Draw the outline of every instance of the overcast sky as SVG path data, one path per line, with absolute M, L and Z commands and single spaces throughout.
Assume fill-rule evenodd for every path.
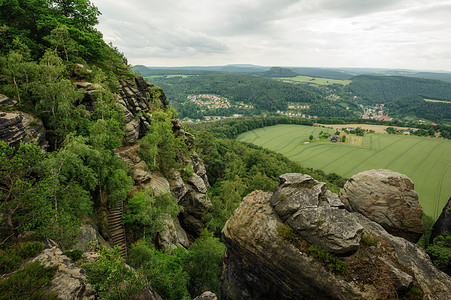
M 133 65 L 140 64 L 148 66 L 204 66 L 234 64 L 252 64 L 268 66 L 401 68 L 425 70 L 451 70 L 451 0 L 92 0 L 102 13 L 98 27 L 107 42 L 111 42 L 124 53 Z

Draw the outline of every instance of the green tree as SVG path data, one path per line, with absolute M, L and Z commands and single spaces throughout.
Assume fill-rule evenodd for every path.
M 178 157 L 183 157 L 187 155 L 188 150 L 186 145 L 181 137 L 176 137 L 172 130 L 172 112 L 167 112 L 155 111 L 153 114 L 153 118 L 152 123 L 148 130 L 147 135 L 140 140 L 140 149 L 139 154 L 146 162 L 152 170 L 159 170 L 166 176 L 170 176 L 171 169 L 178 169 L 181 165 L 178 161 Z
M 135 296 L 147 286 L 148 284 L 146 280 L 142 274 L 126 266 L 120 255 L 119 248 L 116 248 L 111 249 L 101 246 L 97 250 L 99 256 L 95 260 L 84 263 L 82 267 L 87 270 L 87 280 L 99 294 L 99 299 L 129 299 Z
M 69 61 L 69 56 L 74 57 L 77 53 L 77 46 L 75 41 L 70 37 L 67 26 L 61 25 L 51 31 L 51 34 L 45 39 L 54 47 L 54 51 L 57 53 L 61 51 L 63 52 L 65 57 L 66 61 Z
M 37 225 L 45 222 L 51 210 L 51 204 L 48 200 L 48 187 L 46 181 L 37 179 L 37 166 L 45 156 L 37 145 L 21 143 L 19 148 L 16 153 L 14 148 L 3 141 L 0 140 L 0 211 L 3 216 L 0 220 L 2 224 L 8 228 L 8 238 L 13 240 L 24 230 L 33 228 Z
M 200 238 L 197 239 L 189 249 L 188 270 L 191 280 L 190 289 L 191 295 L 199 295 L 203 292 L 208 290 L 220 295 L 221 291 L 221 287 L 219 279 L 222 268 L 222 264 L 226 247 L 216 238 L 212 234 L 205 230 Z
M 309 138 L 310 141 L 312 141 L 314 137 L 312 136 L 314 135 L 310 135 Z
M 168 254 L 162 251 L 156 250 L 153 244 L 146 239 L 142 239 L 131 246 L 127 260 L 130 265 L 139 270 L 145 275 L 152 287 L 163 299 L 171 299 L 175 300 L 186 299 L 191 299 L 188 289 L 189 283 L 189 276 L 186 270 L 186 265 L 189 253 L 185 249 L 180 247 L 172 250 Z
M 164 227 L 164 222 L 167 218 L 176 217 L 182 209 L 177 205 L 177 201 L 174 196 L 170 193 L 163 194 L 158 196 L 153 195 L 153 192 L 146 190 L 145 191 L 136 193 L 135 196 L 128 201 L 126 212 L 123 216 L 124 222 L 134 224 L 135 228 L 142 230 L 143 237 L 149 237 L 154 238 L 157 233 L 161 233 Z

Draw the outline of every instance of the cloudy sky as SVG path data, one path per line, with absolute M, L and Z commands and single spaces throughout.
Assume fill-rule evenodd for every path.
M 451 70 L 451 0 L 91 0 L 102 12 L 98 28 L 104 35 L 104 39 L 118 47 L 129 59 L 129 63 L 150 66 L 204 66 L 234 64 L 252 64 L 268 66 L 401 68 L 424 70 Z

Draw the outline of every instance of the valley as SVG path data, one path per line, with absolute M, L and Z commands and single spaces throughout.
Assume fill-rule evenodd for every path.
M 333 134 L 336 130 L 320 127 L 314 127 L 298 125 L 282 125 L 261 128 L 238 135 L 238 140 L 255 144 L 280 153 L 292 160 L 299 162 L 305 166 L 322 170 L 328 173 L 333 172 L 348 178 L 362 171 L 372 169 L 389 169 L 405 174 L 411 178 L 415 184 L 415 189 L 418 193 L 420 202 L 423 207 L 424 212 L 435 219 L 440 214 L 441 209 L 448 200 L 451 190 L 451 173 L 449 169 L 451 165 L 451 141 L 448 140 L 409 136 L 382 134 L 367 134 L 363 137 L 361 147 L 354 144 L 333 143 L 328 140 L 315 141 L 308 144 L 303 143 L 309 140 L 309 136 L 318 137 L 321 131 Z

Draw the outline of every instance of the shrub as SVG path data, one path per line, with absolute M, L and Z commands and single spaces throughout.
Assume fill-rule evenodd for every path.
M 444 268 L 450 263 L 451 257 L 451 234 L 446 231 L 444 235 L 438 236 L 434 239 L 433 243 L 426 248 L 426 252 L 430 255 L 435 266 L 439 268 Z
M 57 295 L 49 292 L 45 290 L 45 286 L 49 285 L 58 268 L 57 266 L 48 267 L 44 267 L 39 261 L 35 261 L 26 265 L 24 268 L 14 273 L 7 279 L 0 282 L 0 299 L 16 300 L 27 299 L 57 299 Z
M 337 274 L 343 275 L 348 273 L 349 269 L 349 265 L 345 262 L 339 258 L 332 254 L 326 250 L 319 247 L 315 245 L 313 245 L 308 248 L 308 254 L 319 261 L 331 272 Z
M 4 252 L 6 251 L 0 251 L 0 274 L 10 273 L 11 272 L 15 270 L 21 265 L 22 261 L 21 257 L 20 257 L 13 251 Z
M 189 276 L 185 268 L 185 263 L 189 253 L 183 248 L 172 249 L 170 254 L 166 254 L 159 250 L 156 250 L 153 244 L 142 239 L 132 246 L 129 252 L 128 261 L 130 265 L 141 271 L 147 278 L 155 291 L 164 299 L 172 300 L 187 299 L 191 299 L 188 289 L 189 281 Z
M 127 267 L 120 255 L 119 249 L 118 247 L 111 249 L 101 246 L 99 250 L 99 257 L 93 261 L 84 263 L 82 267 L 87 270 L 87 280 L 99 294 L 99 299 L 129 299 L 144 289 L 147 283 L 141 274 Z
M 34 257 L 38 255 L 43 249 L 43 244 L 40 242 L 25 242 L 27 243 L 22 243 L 17 246 L 15 250 L 15 251 L 19 257 L 20 256 L 22 259 L 26 259 Z
M 65 255 L 72 259 L 74 262 L 78 260 L 82 257 L 83 253 L 83 251 L 81 250 L 76 249 L 76 250 L 69 251 L 65 252 Z
M 361 239 L 363 243 L 369 246 L 376 246 L 379 241 L 377 238 L 374 238 L 368 235 L 364 234 Z

